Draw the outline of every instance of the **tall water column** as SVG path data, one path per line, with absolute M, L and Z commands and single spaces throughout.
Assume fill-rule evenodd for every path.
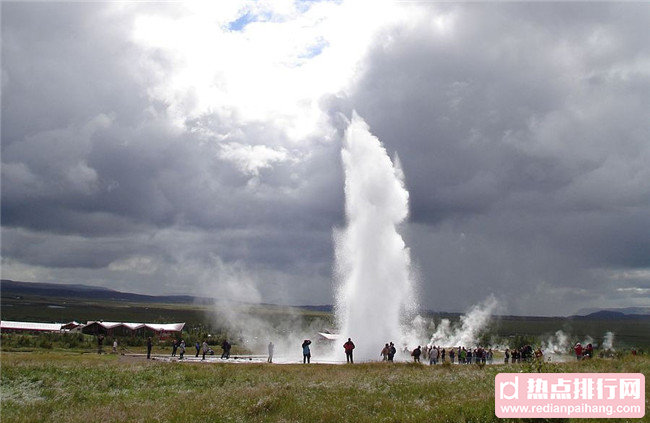
M 335 232 L 336 264 L 338 287 L 337 292 L 336 315 L 342 344 L 348 338 L 352 338 L 356 345 L 355 356 L 357 360 L 378 360 L 380 351 L 386 342 L 393 341 L 399 349 L 405 333 L 401 324 L 405 313 L 415 309 L 409 251 L 397 227 L 407 218 L 409 194 L 404 185 L 404 177 L 398 159 L 393 163 L 379 139 L 371 134 L 368 126 L 355 112 L 345 133 L 341 155 L 345 177 L 345 196 L 346 228 Z M 342 354 L 342 347 L 337 345 Z

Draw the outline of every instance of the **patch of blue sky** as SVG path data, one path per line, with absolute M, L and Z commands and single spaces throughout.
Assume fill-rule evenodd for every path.
M 329 47 L 329 42 L 323 38 L 319 38 L 312 44 L 307 47 L 299 56 L 300 59 L 310 59 L 315 57 L 321 54 L 325 48 Z
M 338 4 L 342 3 L 343 0 L 296 0 L 295 3 L 296 7 L 300 12 L 304 12 L 308 10 L 314 3 L 320 3 L 322 2 Z
M 257 21 L 257 17 L 249 12 L 247 12 L 236 20 L 229 23 L 228 28 L 231 31 L 242 31 L 246 25 Z

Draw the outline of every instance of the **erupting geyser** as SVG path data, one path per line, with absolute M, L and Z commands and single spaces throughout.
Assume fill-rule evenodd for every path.
M 335 232 L 336 259 L 338 286 L 336 312 L 341 341 L 350 337 L 356 343 L 355 358 L 359 360 L 377 360 L 381 349 L 385 343 L 392 341 L 400 348 L 404 332 L 401 326 L 405 312 L 415 312 L 409 251 L 397 229 L 407 216 L 409 194 L 404 185 L 403 175 L 398 159 L 393 163 L 378 138 L 371 134 L 367 125 L 355 112 L 345 133 L 341 155 L 345 176 L 345 206 L 347 225 L 345 229 Z M 336 345 L 342 354 L 342 346 Z

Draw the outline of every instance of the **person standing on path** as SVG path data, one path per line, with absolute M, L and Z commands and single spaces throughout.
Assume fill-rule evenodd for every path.
M 269 342 L 268 347 L 268 357 L 267 361 L 268 363 L 272 363 L 273 356 L 274 350 L 274 346 L 273 342 Z
M 230 355 L 231 345 L 227 340 L 224 340 L 222 344 L 223 353 L 222 354 L 221 358 L 224 359 L 228 359 Z
M 355 347 L 354 343 L 351 340 L 351 338 L 348 338 L 348 340 L 343 346 L 345 351 L 347 363 L 353 364 L 353 351 Z
M 390 353 L 389 343 L 386 343 L 384 348 L 381 350 L 380 355 L 381 357 L 382 355 L 382 361 L 388 361 L 388 357 Z
M 204 340 L 202 344 L 202 360 L 205 360 L 205 356 L 207 353 L 209 349 L 209 347 L 206 340 Z
M 303 353 L 303 364 L 309 364 L 310 362 L 311 355 L 310 351 L 310 347 L 311 341 L 307 339 L 306 341 L 305 339 L 302 345 Z
M 415 349 L 413 351 L 411 354 L 413 356 L 415 364 L 416 363 L 420 363 L 421 347 L 421 346 L 417 345 L 419 346 Z
M 152 344 L 152 339 L 153 338 L 149 337 L 147 339 L 147 345 L 146 343 L 147 349 L 147 359 L 149 359 L 151 358 Z
M 103 346 L 104 336 L 105 335 L 101 334 L 97 336 L 98 350 L 98 354 L 101 354 L 103 351 Z
M 394 357 L 396 353 L 397 352 L 393 342 L 390 342 L 389 345 L 389 350 L 388 361 L 392 362 L 394 361 Z
M 182 361 L 185 352 L 186 350 L 186 345 L 184 340 L 181 340 L 179 346 L 180 354 L 179 359 L 181 359 Z
M 575 344 L 574 349 L 576 356 L 577 360 L 579 361 L 583 359 L 583 348 L 579 342 Z

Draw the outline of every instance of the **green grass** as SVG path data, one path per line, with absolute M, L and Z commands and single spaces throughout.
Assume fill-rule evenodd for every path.
M 1 356 L 1 418 L 3 423 L 20 422 L 86 422 L 93 421 L 122 422 L 189 422 L 193 421 L 214 422 L 481 422 L 499 421 L 494 414 L 494 377 L 501 371 L 533 370 L 533 366 L 430 366 L 401 363 L 380 363 L 349 365 L 274 365 L 254 363 L 191 363 L 163 362 L 123 356 L 38 351 L 31 353 L 3 352 Z M 620 360 L 594 360 L 583 362 L 545 364 L 543 370 L 557 372 L 620 372 L 643 373 L 646 377 L 646 392 L 650 392 L 650 358 L 627 356 Z M 587 418 L 575 422 L 589 422 Z

